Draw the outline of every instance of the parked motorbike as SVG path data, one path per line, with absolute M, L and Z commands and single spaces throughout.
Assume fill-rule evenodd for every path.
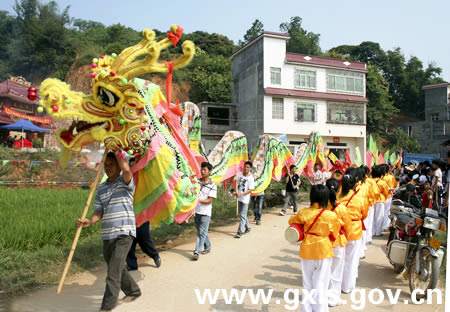
M 403 275 L 405 279 L 409 279 L 409 285 L 411 292 L 417 289 L 421 289 L 424 295 L 419 294 L 417 297 L 426 296 L 427 289 L 435 289 L 438 280 L 440 268 L 442 264 L 445 253 L 445 249 L 433 235 L 437 230 L 446 231 L 446 219 L 439 215 L 437 211 L 426 208 L 419 209 L 400 200 L 396 199 L 391 204 L 391 221 L 389 229 L 390 233 L 386 248 L 387 257 L 397 273 L 401 273 L 404 269 L 405 271 Z

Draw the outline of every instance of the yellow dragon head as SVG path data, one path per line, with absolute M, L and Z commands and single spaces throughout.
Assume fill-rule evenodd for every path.
M 189 63 L 195 52 L 194 44 L 190 41 L 184 41 L 182 45 L 183 55 L 171 62 L 169 67 L 165 62 L 159 62 L 160 52 L 173 44 L 175 46 L 181 36 L 183 30 L 180 26 L 172 25 L 167 37 L 160 41 L 155 41 L 155 33 L 147 28 L 143 32 L 143 39 L 137 44 L 124 50 L 118 55 L 114 54 L 102 56 L 93 60 L 91 77 L 92 81 L 92 94 L 87 95 L 81 92 L 72 91 L 69 85 L 57 79 L 50 78 L 43 81 L 40 87 L 40 103 L 53 118 L 62 119 L 74 119 L 72 125 L 67 129 L 60 129 L 57 133 L 58 138 L 65 148 L 77 152 L 84 146 L 95 141 L 102 142 L 109 148 L 121 147 L 126 150 L 132 150 L 147 134 L 145 127 L 149 117 L 146 111 L 146 102 L 138 87 L 132 79 L 146 73 L 159 72 L 171 72 L 173 64 L 173 69 L 181 68 Z

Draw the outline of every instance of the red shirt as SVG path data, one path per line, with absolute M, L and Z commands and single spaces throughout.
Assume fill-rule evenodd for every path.
M 422 198 L 422 206 L 428 208 L 432 208 L 433 202 L 433 194 L 431 190 L 428 191 L 423 193 Z

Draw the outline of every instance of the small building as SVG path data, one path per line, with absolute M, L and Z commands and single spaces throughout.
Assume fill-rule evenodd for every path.
M 26 81 L 23 77 L 19 76 L 17 77 L 12 77 L 0 83 L 0 125 L 12 124 L 13 123 L 20 119 L 29 119 L 39 127 L 47 129 L 51 129 L 50 125 L 53 122 L 51 118 L 41 116 L 36 109 L 39 107 L 39 100 L 32 101 L 28 99 L 28 88 L 31 87 L 31 83 Z M 9 130 L 0 130 L 0 144 L 8 134 Z M 33 134 L 29 133 L 25 136 L 31 140 Z M 44 141 L 44 137 L 43 133 L 37 135 Z M 20 136 L 22 133 L 15 133 Z M 49 136 L 45 136 L 46 140 Z
M 237 109 L 236 104 L 228 103 L 220 103 L 200 102 L 198 105 L 202 119 L 202 141 L 207 155 L 214 148 L 227 131 L 236 129 L 237 119 Z
M 442 143 L 446 141 L 450 138 L 450 83 L 447 82 L 430 85 L 426 85 L 421 88 L 424 90 L 425 102 L 425 120 L 402 123 L 398 125 L 401 128 L 410 136 L 417 138 L 421 146 L 421 153 L 428 154 L 435 154 L 440 153 L 441 157 L 445 159 L 448 148 L 449 147 Z
M 324 145 L 340 159 L 344 159 L 344 153 L 348 150 L 352 159 L 355 159 L 355 148 L 359 147 L 361 153 L 365 156 L 366 144 L 366 78 L 367 68 L 365 63 L 286 52 L 286 41 L 290 38 L 288 34 L 271 32 L 264 32 L 232 55 L 232 102 L 237 104 L 239 115 L 237 129 L 247 136 L 250 151 L 255 145 L 260 134 L 270 134 L 274 136 L 287 135 L 287 144 L 293 153 L 301 144 L 306 142 L 311 131 L 318 131 L 323 139 Z

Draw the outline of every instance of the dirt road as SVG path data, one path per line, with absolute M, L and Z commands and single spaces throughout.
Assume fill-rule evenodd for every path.
M 237 225 L 227 226 L 214 229 L 210 236 L 213 246 L 211 254 L 201 256 L 197 262 L 190 261 L 195 242 L 189 243 L 161 253 L 162 265 L 159 269 L 155 268 L 152 260 L 147 257 L 141 258 L 139 271 L 132 272 L 144 294 L 134 302 L 121 304 L 113 311 L 118 312 L 171 311 L 298 311 L 300 307 L 293 301 L 293 292 L 285 299 L 286 289 L 301 290 L 301 272 L 298 254 L 298 245 L 288 243 L 282 236 L 287 225 L 288 216 L 279 216 L 274 212 L 263 215 L 263 226 L 257 226 L 252 222 L 252 232 L 239 239 L 233 239 Z M 360 267 L 357 284 L 361 291 L 354 294 L 357 301 L 353 301 L 353 309 L 364 307 L 363 311 L 396 311 L 421 312 L 444 311 L 444 304 L 426 304 L 416 305 L 412 303 L 407 281 L 393 271 L 384 254 L 385 236 L 375 239 Z M 35 292 L 30 295 L 15 299 L 9 307 L 16 312 L 73 312 L 77 311 L 93 312 L 99 310 L 104 287 L 105 271 L 103 266 L 98 271 L 82 274 L 67 282 L 61 295 L 57 296 L 55 287 Z M 247 288 L 255 292 L 259 289 L 264 289 L 267 295 L 272 288 L 271 304 L 252 304 L 248 292 L 243 304 L 227 304 L 221 293 L 215 304 L 199 304 L 195 290 L 211 289 L 212 293 L 217 289 L 231 291 L 232 287 L 243 292 Z M 384 300 L 375 306 L 369 303 L 369 292 L 376 287 L 383 291 Z M 350 295 L 342 295 L 348 304 L 329 309 L 333 312 L 351 311 Z M 395 298 L 396 288 L 401 290 L 397 305 L 391 305 L 386 289 L 391 289 Z M 380 294 L 372 291 L 374 299 L 378 299 Z M 440 281 L 439 288 L 445 289 Z M 365 308 L 362 302 L 365 297 Z

